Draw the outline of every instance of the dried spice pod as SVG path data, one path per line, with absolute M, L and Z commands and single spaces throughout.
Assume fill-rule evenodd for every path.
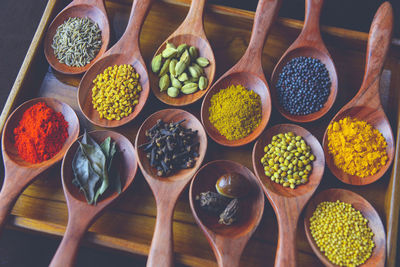
M 237 173 L 228 173 L 223 175 L 217 180 L 216 185 L 216 189 L 218 193 L 226 197 L 231 198 L 238 198 L 246 196 L 249 193 L 250 187 L 249 181 L 241 175 Z
M 224 211 L 220 214 L 220 218 L 218 222 L 221 224 L 230 225 L 236 221 L 238 221 L 237 220 L 239 213 L 239 201 L 236 197 L 235 199 L 232 199 L 226 207 Z
M 224 211 L 226 207 L 230 201 L 230 199 L 223 196 L 215 192 L 209 191 L 205 192 L 203 192 L 196 196 L 196 200 L 198 200 L 201 208 L 207 211 L 219 214 Z

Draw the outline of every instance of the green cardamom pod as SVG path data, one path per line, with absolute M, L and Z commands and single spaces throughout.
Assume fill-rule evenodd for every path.
M 198 57 L 196 60 L 196 62 L 199 66 L 203 67 L 207 67 L 209 64 L 209 60 L 206 58 L 202 57 Z
M 200 74 L 196 68 L 192 66 L 189 66 L 188 69 L 190 74 L 193 78 L 197 78 L 201 75 Z
M 198 56 L 198 51 L 196 47 L 192 46 L 189 48 L 189 53 L 192 60 L 196 60 Z
M 167 42 L 166 47 L 167 48 L 171 48 L 176 49 L 176 46 L 172 43 Z
M 184 66 L 188 66 L 190 62 L 190 56 L 188 50 L 185 50 L 180 58 L 180 62 L 182 62 L 186 65 Z
M 177 49 L 175 48 L 169 47 L 165 49 L 162 52 L 162 57 L 165 58 L 169 58 L 174 57 L 177 53 Z
M 187 94 L 191 94 L 197 91 L 198 87 L 199 86 L 195 83 L 188 83 L 184 85 L 181 89 L 182 93 Z
M 202 74 L 203 76 L 204 72 L 203 68 L 198 65 L 199 64 L 193 63 L 192 66 L 198 71 L 201 76 Z
M 158 73 L 156 72 L 160 71 L 162 64 L 162 56 L 163 55 L 160 54 L 156 55 L 153 59 L 151 63 L 151 66 L 153 73 Z
M 192 82 L 196 82 L 196 84 L 199 80 L 199 78 L 200 76 L 196 78 L 194 77 L 190 77 L 188 81 Z
M 199 84 L 199 89 L 202 90 L 206 89 L 208 85 L 208 79 L 206 77 L 202 76 L 199 79 L 198 86 Z
M 160 78 L 159 83 L 160 92 L 162 92 L 168 89 L 168 88 L 170 84 L 170 79 L 168 75 L 166 74 L 164 75 Z
M 171 61 L 171 59 L 167 59 L 164 63 L 160 71 L 159 76 L 160 77 L 166 74 L 167 74 L 168 70 L 169 70 L 169 66 Z
M 189 78 L 187 73 L 185 72 L 181 74 L 178 78 L 179 81 L 184 82 L 188 80 Z
M 181 61 L 177 62 L 177 63 L 175 67 L 175 75 L 177 76 L 181 74 L 185 71 L 186 67 L 186 64 L 184 62 Z
M 180 45 L 179 45 L 177 49 L 178 50 L 177 57 L 179 58 L 188 47 L 188 45 L 184 43 Z
M 175 98 L 176 97 L 179 95 L 179 89 L 174 87 L 169 87 L 167 91 L 168 96 Z
M 171 83 L 173 87 L 180 89 L 182 86 L 181 82 L 177 79 L 175 77 L 171 77 Z
M 176 59 L 172 59 L 169 65 L 169 71 L 171 75 L 175 77 L 176 75 L 176 73 L 175 68 L 178 61 Z

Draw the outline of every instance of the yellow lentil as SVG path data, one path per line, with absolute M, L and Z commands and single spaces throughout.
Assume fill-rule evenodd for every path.
M 116 65 L 112 67 L 111 66 L 107 68 L 93 80 L 94 86 L 92 89 L 92 100 L 93 108 L 99 112 L 100 118 L 104 118 L 108 120 L 119 120 L 129 115 L 133 110 L 135 105 L 137 105 L 139 101 L 139 96 L 142 88 L 139 82 L 139 75 L 131 65 Z
M 259 95 L 252 90 L 248 90 L 241 85 L 232 85 L 225 89 L 222 89 L 211 97 L 211 104 L 209 110 L 209 120 L 219 132 L 220 134 L 224 136 L 229 140 L 237 140 L 246 137 L 258 127 L 261 121 L 262 114 L 261 99 Z
M 346 117 L 336 122 L 331 123 L 328 127 L 327 135 L 328 139 L 328 146 L 329 152 L 333 157 L 335 165 L 350 175 L 355 175 L 362 178 L 373 175 L 379 171 L 381 167 L 385 165 L 388 158 L 386 150 L 387 144 L 384 138 L 380 132 L 367 122 L 353 118 Z
M 350 204 L 338 200 L 335 202 L 323 202 L 319 204 L 310 219 L 310 230 L 314 240 L 319 248 L 332 263 L 341 266 L 357 266 L 363 264 L 370 257 L 375 246 L 373 239 L 373 233 L 368 224 L 368 220 Z

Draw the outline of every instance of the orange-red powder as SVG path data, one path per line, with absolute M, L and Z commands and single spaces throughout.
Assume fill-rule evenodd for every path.
M 39 163 L 49 159 L 59 152 L 68 136 L 68 122 L 66 122 L 61 112 L 57 113 L 43 102 L 39 102 L 32 106 L 25 111 L 18 125 L 14 130 L 15 140 L 15 145 L 21 158 L 31 163 Z

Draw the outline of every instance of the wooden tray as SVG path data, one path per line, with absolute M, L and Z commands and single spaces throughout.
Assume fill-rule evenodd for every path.
M 90 229 L 84 240 L 88 243 L 137 254 L 147 255 L 154 228 L 156 208 L 151 191 L 140 173 L 134 183 L 122 200 L 97 221 Z M 94 129 L 84 118 L 77 107 L 76 94 L 80 76 L 67 76 L 56 73 L 50 68 L 44 57 L 42 41 L 48 25 L 55 16 L 68 2 L 63 0 L 50 0 L 0 118 L 1 130 L 8 115 L 18 105 L 25 100 L 38 96 L 54 97 L 71 105 L 78 112 L 82 128 Z M 67 208 L 60 181 L 60 165 L 56 165 L 26 189 L 17 202 L 8 221 L 8 226 L 20 229 L 26 229 L 59 236 L 63 235 L 67 221 Z M 340 107 L 354 96 L 361 83 L 363 71 L 367 34 L 333 27 L 322 27 L 324 39 L 337 67 L 339 78 L 339 91 L 337 101 L 330 113 L 316 122 L 301 125 L 316 135 L 320 141 L 327 124 Z M 205 17 L 205 29 L 217 58 L 217 78 L 234 64 L 244 52 L 249 40 L 254 13 L 236 9 L 212 5 L 208 5 Z M 370 185 L 361 187 L 348 186 L 337 180 L 327 169 L 319 190 L 334 187 L 347 188 L 362 195 L 376 208 L 386 226 L 387 236 L 387 266 L 395 266 L 398 216 L 400 200 L 399 167 L 399 143 L 397 143 L 396 157 L 393 167 L 381 180 Z M 191 213 L 187 188 L 179 199 L 174 216 L 174 242 L 177 262 L 192 266 L 216 266 L 215 258 L 204 236 L 195 223 Z M 159 45 L 181 22 L 187 13 L 189 0 L 155 1 L 142 30 L 140 44 L 145 61 L 149 63 L 152 55 Z M 277 227 L 276 218 L 270 205 L 267 200 L 263 218 L 255 234 L 247 246 L 241 259 L 241 266 L 273 266 L 277 240 Z M 394 39 L 392 48 L 386 63 L 381 86 L 383 102 L 395 133 L 398 137 L 397 124 L 398 88 L 400 88 L 400 43 Z M 302 22 L 289 19 L 279 19 L 273 28 L 264 49 L 263 65 L 268 80 L 274 66 L 283 53 L 298 35 Z M 109 16 L 113 43 L 120 37 L 125 28 L 130 10 L 131 0 L 106 1 L 107 12 Z M 222 158 L 237 161 L 252 169 L 251 152 L 254 143 L 240 148 L 223 148 L 210 140 L 206 161 Z M 148 115 L 166 106 L 151 96 L 141 115 L 130 124 L 116 130 L 126 135 L 133 143 L 138 128 Z M 307 242 L 302 225 L 299 225 L 297 242 L 299 266 L 320 266 L 321 262 L 316 258 Z M 273 106 L 272 116 L 268 127 L 285 121 Z M 200 102 L 186 109 L 199 117 Z

